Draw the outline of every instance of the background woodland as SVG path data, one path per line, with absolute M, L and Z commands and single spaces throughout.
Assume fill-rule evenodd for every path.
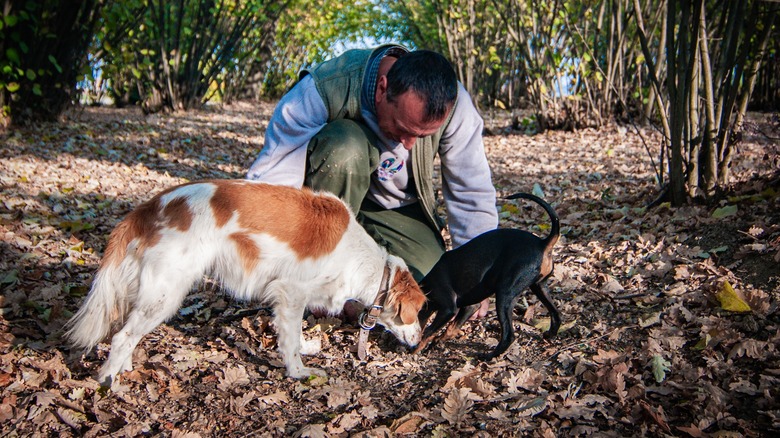
M 96 0 L 3 0 L 0 39 L 0 436 L 8 436 L 536 436 L 771 436 L 780 432 L 780 119 L 779 2 L 678 0 L 533 1 L 505 0 L 378 1 Z M 198 179 L 241 178 L 263 145 L 264 131 L 277 98 L 295 82 L 299 70 L 349 48 L 391 42 L 440 51 L 449 57 L 485 119 L 485 148 L 499 195 L 522 191 L 538 193 L 553 204 L 562 220 L 563 238 L 555 249 L 557 268 L 549 287 L 565 318 L 560 338 L 547 343 L 539 336 L 548 322 L 543 308 L 530 296 L 516 308 L 517 341 L 501 359 L 482 364 L 473 355 L 497 343 L 495 312 L 467 325 L 463 335 L 421 355 L 412 355 L 385 334 L 373 332 L 371 357 L 361 362 L 353 354 L 355 326 L 335 318 L 307 319 L 306 336 L 322 338 L 324 352 L 307 360 L 329 372 L 328 380 L 295 381 L 284 378 L 267 309 L 228 300 L 208 277 L 190 296 L 177 316 L 145 338 L 120 388 L 100 388 L 93 378 L 109 347 L 103 344 L 86 356 L 68 349 L 60 330 L 87 293 L 111 229 L 135 206 L 171 185 Z M 537 207 L 497 201 L 502 225 L 546 234 L 549 221 Z

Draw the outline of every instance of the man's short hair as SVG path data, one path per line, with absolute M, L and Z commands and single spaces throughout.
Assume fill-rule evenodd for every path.
M 417 50 L 404 55 L 395 62 L 387 74 L 387 99 L 391 101 L 407 91 L 412 90 L 425 100 L 426 106 L 425 121 L 440 120 L 446 116 L 448 111 L 456 99 L 458 91 L 457 78 L 453 67 L 444 56 L 436 52 L 428 50 Z

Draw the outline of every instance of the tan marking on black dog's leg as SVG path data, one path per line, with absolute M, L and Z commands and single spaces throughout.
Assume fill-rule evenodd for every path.
M 462 327 L 480 307 L 480 303 L 475 305 L 469 306 L 459 309 L 458 312 L 453 320 L 448 326 L 444 334 L 438 339 L 442 342 L 457 337 L 461 332 Z
M 549 330 L 545 333 L 544 337 L 548 339 L 556 336 L 560 327 L 561 321 L 560 313 L 544 287 L 541 283 L 534 283 L 529 287 L 532 291 L 545 307 L 550 315 L 551 321 Z

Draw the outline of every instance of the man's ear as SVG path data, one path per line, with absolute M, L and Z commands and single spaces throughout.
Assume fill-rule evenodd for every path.
M 384 75 L 380 75 L 377 81 L 377 85 L 375 95 L 375 100 L 378 102 L 384 101 L 386 97 L 387 89 L 387 77 Z

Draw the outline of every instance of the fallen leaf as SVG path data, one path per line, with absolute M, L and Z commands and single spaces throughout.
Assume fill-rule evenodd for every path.
M 225 369 L 218 385 L 217 386 L 220 390 L 226 391 L 232 387 L 244 385 L 250 383 L 250 380 L 245 368 L 239 365 L 238 367 L 232 367 Z
M 537 397 L 532 399 L 517 402 L 512 408 L 517 411 L 518 416 L 530 416 L 532 417 L 537 415 L 544 411 L 547 406 L 547 397 Z
M 716 296 L 717 296 L 722 308 L 725 310 L 736 312 L 749 312 L 751 309 L 749 305 L 740 297 L 727 280 L 724 280 Z
M 737 213 L 738 209 L 737 205 L 727 205 L 727 206 L 713 210 L 712 217 L 716 219 L 719 219 L 735 215 Z
M 288 394 L 284 391 L 278 391 L 271 394 L 259 397 L 258 400 L 263 403 L 267 405 L 283 405 L 289 403 L 289 398 Z
M 667 361 L 660 355 L 657 354 L 652 356 L 651 362 L 651 366 L 654 377 L 657 383 L 661 383 L 665 379 L 667 371 L 670 371 L 669 367 L 671 366 L 671 363 Z
M 442 417 L 452 425 L 456 426 L 463 422 L 473 406 L 471 390 L 467 388 L 452 388 L 444 401 L 444 406 L 441 412 Z

